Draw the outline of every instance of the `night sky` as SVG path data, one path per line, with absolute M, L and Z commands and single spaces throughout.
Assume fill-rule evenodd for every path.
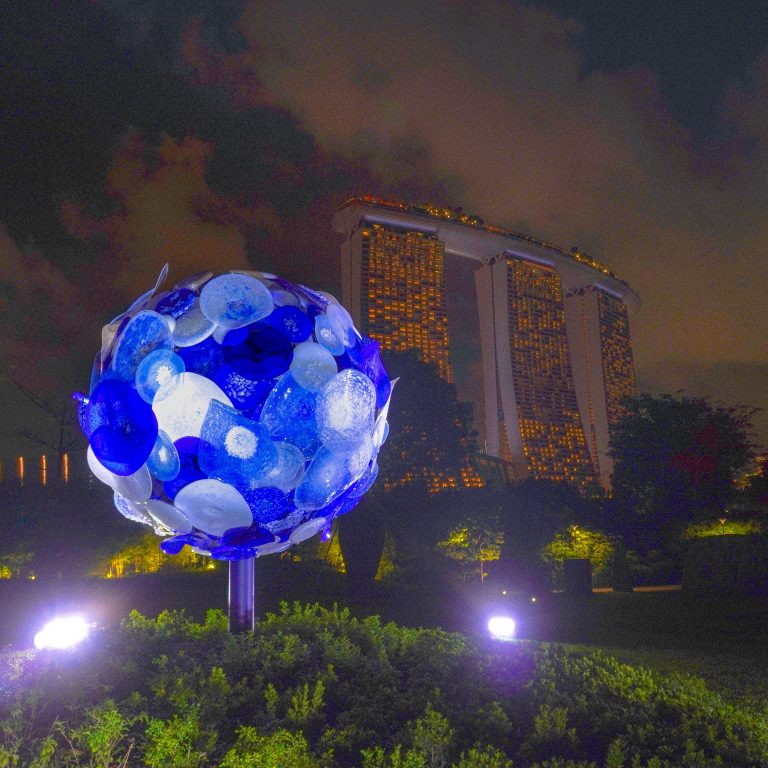
M 330 215 L 344 198 L 363 192 L 459 206 L 492 222 L 570 247 L 576 244 L 630 283 L 644 303 L 631 321 L 639 385 L 646 392 L 675 391 L 768 408 L 768 16 L 764 3 L 588 0 L 527 2 L 240 2 L 193 0 L 50 2 L 10 3 L 0 25 L 0 375 L 11 376 L 58 407 L 73 389 L 85 388 L 103 324 L 152 285 L 163 263 L 170 262 L 172 281 L 195 271 L 253 267 L 341 294 L 337 236 L 330 231 Z M 474 289 L 465 265 L 451 264 L 452 330 L 461 397 L 477 397 L 480 360 L 474 325 Z M 41 415 L 8 380 L 0 382 L 0 455 L 30 450 L 19 430 L 51 434 Z M 768 446 L 768 414 L 755 418 L 759 441 Z

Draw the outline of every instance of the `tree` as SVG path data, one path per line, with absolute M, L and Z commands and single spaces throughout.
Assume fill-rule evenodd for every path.
M 698 518 L 715 518 L 721 515 L 733 493 L 733 483 L 755 453 L 750 439 L 752 427 L 750 420 L 755 411 L 742 405 L 730 406 L 716 405 L 703 398 L 666 394 L 659 396 L 645 394 L 626 400 L 627 413 L 612 431 L 610 452 L 614 462 L 613 491 L 624 528 L 622 533 L 637 541 L 643 539 L 646 546 L 656 546 L 672 533 L 678 534 L 686 523 Z
M 500 562 L 494 567 L 512 590 L 529 589 L 536 591 L 549 588 L 551 581 L 549 570 L 541 558 L 541 550 L 552 540 L 556 533 L 575 523 L 592 525 L 589 503 L 581 496 L 575 487 L 567 483 L 529 478 L 498 491 L 490 491 L 483 507 L 495 510 L 498 516 L 504 536 Z
M 390 413 L 390 439 L 380 455 L 380 484 L 387 488 L 403 485 L 435 490 L 441 487 L 461 487 L 461 472 L 468 467 L 470 457 L 476 450 L 475 436 L 471 424 L 471 405 L 459 401 L 455 386 L 440 378 L 436 365 L 420 361 L 415 350 L 401 351 L 385 351 L 383 358 L 390 376 L 399 378 L 392 399 L 393 403 Z
M 379 455 L 379 475 L 376 483 L 353 512 L 341 519 L 339 531 L 340 542 L 347 567 L 347 577 L 354 594 L 364 595 L 378 567 L 386 531 L 390 532 L 398 544 L 398 550 L 407 553 L 419 548 L 426 553 L 445 532 L 438 523 L 446 517 L 434 509 L 441 497 L 460 495 L 462 470 L 470 466 L 470 457 L 474 450 L 474 434 L 471 427 L 471 406 L 458 400 L 455 386 L 440 378 L 436 366 L 420 361 L 415 351 L 386 351 L 382 354 L 389 376 L 400 379 L 394 389 L 389 417 L 390 434 Z M 439 489 L 458 489 L 448 493 L 431 493 Z
M 503 535 L 496 522 L 486 517 L 472 516 L 463 525 L 451 529 L 447 539 L 439 542 L 437 546 L 444 554 L 462 564 L 469 564 L 477 567 L 472 569 L 478 573 L 482 585 L 487 575 L 485 564 L 499 559 L 504 541 Z
M 552 541 L 545 546 L 541 553 L 542 559 L 549 564 L 552 569 L 555 581 L 559 580 L 562 574 L 563 564 L 566 559 L 578 558 L 590 560 L 592 573 L 596 576 L 606 569 L 614 550 L 613 543 L 605 534 L 572 524 L 565 532 L 558 532 Z

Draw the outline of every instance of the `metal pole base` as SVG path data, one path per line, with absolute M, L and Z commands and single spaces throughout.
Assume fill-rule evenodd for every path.
M 255 582 L 255 557 L 241 560 L 229 562 L 228 618 L 229 633 L 236 634 L 253 632 L 255 619 L 254 604 Z

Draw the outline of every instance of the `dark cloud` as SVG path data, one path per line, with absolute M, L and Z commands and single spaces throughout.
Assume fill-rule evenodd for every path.
M 33 3 L 8 18 L 0 86 L 12 107 L 2 132 L 4 176 L 16 193 L 0 195 L 0 219 L 7 227 L 0 256 L 11 267 L 3 287 L 5 334 L 1 365 L 21 365 L 38 382 L 53 382 L 28 361 L 27 340 L 47 344 L 58 336 L 73 340 L 65 349 L 37 348 L 34 357 L 87 373 L 86 350 L 97 346 L 99 325 L 151 285 L 162 264 L 170 260 L 175 277 L 202 268 L 227 269 L 251 265 L 339 292 L 338 237 L 329 230 L 330 215 L 343 198 L 360 191 L 447 203 L 566 246 L 577 244 L 629 281 L 644 301 L 632 322 L 637 362 L 645 388 L 709 390 L 716 399 L 768 406 L 758 373 L 768 357 L 768 310 L 762 294 L 768 277 L 768 191 L 764 183 L 768 161 L 768 54 L 755 58 L 757 36 L 725 68 L 709 131 L 694 130 L 670 91 L 670 70 L 647 56 L 595 58 L 595 22 L 583 3 L 570 7 L 576 21 L 560 5 L 489 2 L 232 2 L 157 0 L 140 4 L 108 0 L 100 3 Z M 452 327 L 461 395 L 476 398 L 478 359 L 471 276 L 466 265 L 453 265 Z M 20 306 L 36 315 L 31 327 L 8 313 Z M 761 422 L 761 439 L 768 444 L 768 424 Z

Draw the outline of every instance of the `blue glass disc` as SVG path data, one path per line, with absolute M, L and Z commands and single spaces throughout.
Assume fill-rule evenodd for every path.
M 289 338 L 291 342 L 298 343 L 307 340 L 312 332 L 313 328 L 313 323 L 306 313 L 297 307 L 288 305 L 284 305 L 276 308 L 265 321 Z
M 170 438 L 164 431 L 159 430 L 155 444 L 151 453 L 147 461 L 147 466 L 154 477 L 161 481 L 170 481 L 174 479 L 179 475 L 180 469 L 180 458 L 177 450 Z
M 157 349 L 146 356 L 139 365 L 136 372 L 135 383 L 138 394 L 147 402 L 151 404 L 156 400 L 160 401 L 172 394 L 181 381 L 180 376 L 185 370 L 185 364 L 181 357 L 169 349 Z
M 265 427 L 258 422 L 244 417 L 235 409 L 227 406 L 216 400 L 212 400 L 201 429 L 198 459 L 200 468 L 210 477 L 231 479 L 239 478 L 247 485 L 253 485 L 265 477 L 278 461 L 277 451 Z
M 264 525 L 280 519 L 290 510 L 295 509 L 292 501 L 289 496 L 278 488 L 269 487 L 246 490 L 243 494 L 252 512 L 254 521 L 258 525 Z
M 271 313 L 274 305 L 268 288 L 255 277 L 236 273 L 229 273 L 212 278 L 202 289 L 200 296 L 200 307 L 204 315 L 218 325 L 226 328 L 235 329 L 265 318 Z
M 239 409 L 251 418 L 258 418 L 262 407 L 267 397 L 272 390 L 276 382 L 274 378 L 264 379 L 259 378 L 255 375 L 246 375 L 251 370 L 244 360 L 236 369 L 228 364 L 222 365 L 215 373 L 212 378 L 230 399 L 235 407 Z
M 187 288 L 179 288 L 162 297 L 157 303 L 155 307 L 155 311 L 161 314 L 170 316 L 176 319 L 189 310 L 195 302 L 197 295 L 194 291 Z
M 97 386 L 89 399 L 84 416 L 86 431 L 94 453 L 102 465 L 117 475 L 126 476 L 133 474 L 145 463 L 153 448 L 158 432 L 157 420 L 151 408 L 130 385 L 117 379 L 106 379 Z
M 275 537 L 267 532 L 255 526 L 247 528 L 231 529 L 223 534 L 221 540 L 223 545 L 228 546 L 238 546 L 254 547 L 273 542 Z
M 223 348 L 225 356 L 230 365 L 245 376 L 252 379 L 262 379 L 275 378 L 286 372 L 290 366 L 293 354 L 293 345 L 286 335 L 266 323 L 254 323 L 249 328 L 248 336 L 242 344 Z
M 170 499 L 174 499 L 176 495 L 182 488 L 191 483 L 206 478 L 206 476 L 199 467 L 198 458 L 200 439 L 196 437 L 182 437 L 174 443 L 179 459 L 179 471 L 174 479 L 164 482 L 165 493 Z
M 323 346 L 335 356 L 341 355 L 345 352 L 345 347 L 342 339 L 337 336 L 328 318 L 324 315 L 319 315 L 315 318 L 314 329 L 315 337 L 318 343 Z
M 110 372 L 116 377 L 127 382 L 133 382 L 139 365 L 149 353 L 162 348 L 172 350 L 171 330 L 169 325 L 162 315 L 153 311 L 143 310 L 133 317 L 122 332 L 117 338 L 114 354 L 110 367 Z
M 358 370 L 366 374 L 372 381 L 376 389 L 376 407 L 381 408 L 386 404 L 391 392 L 391 383 L 380 357 L 380 347 L 379 342 L 367 336 L 363 336 L 356 345 L 346 351 L 352 365 Z
M 226 361 L 223 348 L 210 336 L 198 343 L 187 347 L 181 347 L 176 351 L 184 362 L 186 371 L 212 378 L 214 374 Z

